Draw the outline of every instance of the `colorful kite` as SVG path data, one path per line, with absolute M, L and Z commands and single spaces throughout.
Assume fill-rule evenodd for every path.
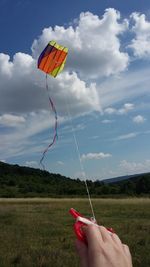
M 49 95 L 48 85 L 47 78 L 47 74 L 51 75 L 51 76 L 55 77 L 63 70 L 67 57 L 68 52 L 68 48 L 65 47 L 60 45 L 53 40 L 48 43 L 48 44 L 45 48 L 40 55 L 38 59 L 38 68 L 44 72 L 46 73 L 46 89 L 48 93 L 49 101 L 51 108 L 55 116 L 55 122 L 53 139 L 52 141 L 44 151 L 42 157 L 40 161 L 40 163 L 43 167 L 44 170 L 45 168 L 43 162 L 45 155 L 49 149 L 55 142 L 57 138 L 57 120 L 58 122 L 57 112 L 54 104 L 52 99 Z
M 41 54 L 38 60 L 38 68 L 47 74 L 51 75 L 51 76 L 55 77 L 63 70 L 66 60 L 68 52 L 68 48 L 67 48 L 56 43 L 56 41 L 50 41 L 46 47 Z

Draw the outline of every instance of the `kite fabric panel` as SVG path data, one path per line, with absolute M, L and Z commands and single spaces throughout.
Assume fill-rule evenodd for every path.
M 55 41 L 53 40 L 48 43 L 48 44 L 42 52 L 38 60 L 38 68 L 44 72 L 54 77 L 55 77 L 63 70 L 66 60 L 68 52 L 68 48 L 60 45 Z

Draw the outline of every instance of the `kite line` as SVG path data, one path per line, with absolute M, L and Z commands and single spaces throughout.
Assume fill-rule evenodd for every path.
M 93 206 L 91 198 L 89 189 L 86 178 L 85 171 L 81 158 L 81 156 L 78 142 L 76 136 L 75 129 L 73 125 L 73 122 L 71 116 L 69 106 L 69 102 L 68 104 L 66 100 L 67 111 L 71 126 L 72 130 L 73 137 L 76 149 L 77 154 L 78 156 L 80 167 L 82 177 L 85 184 L 87 194 L 89 203 L 90 204 L 90 208 L 92 213 L 92 218 L 91 218 L 93 222 L 96 222 L 96 220 Z
M 52 141 L 46 148 L 43 153 L 41 158 L 40 163 L 45 171 L 45 167 L 43 161 L 45 157 L 45 156 L 49 149 L 55 142 L 58 137 L 57 131 L 58 123 L 58 118 L 56 109 L 52 99 L 50 96 L 49 92 L 47 75 L 52 75 L 50 76 L 56 77 L 63 69 L 66 62 L 66 60 L 68 52 L 68 48 L 60 45 L 55 41 L 53 40 L 48 43 L 48 44 L 45 48 L 40 55 L 38 59 L 38 68 L 44 72 L 46 73 L 46 90 L 48 94 L 49 104 L 51 109 L 52 109 L 55 119 L 54 132 Z M 79 161 L 80 166 L 81 174 L 83 178 L 85 185 L 91 210 L 92 211 L 93 221 L 96 221 L 95 218 L 93 207 L 87 182 L 83 164 L 82 163 L 79 147 L 76 136 L 75 131 L 70 113 L 69 107 L 69 103 L 66 103 L 68 113 L 68 117 L 69 117 L 72 129 L 73 137 Z

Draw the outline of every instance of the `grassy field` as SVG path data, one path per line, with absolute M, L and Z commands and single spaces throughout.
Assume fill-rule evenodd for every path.
M 73 207 L 82 213 L 88 216 L 90 214 L 89 207 L 87 200 L 79 199 L 0 199 L 0 267 L 71 267 L 69 266 L 75 267 L 79 266 L 78 258 L 77 258 L 74 247 L 74 243 L 75 237 L 72 229 L 73 221 L 68 212 L 71 206 Z M 133 258 L 133 263 L 134 267 L 150 267 L 150 199 L 95 199 L 93 201 L 96 217 L 98 222 L 106 226 L 114 228 L 124 243 L 127 243 L 130 247 Z

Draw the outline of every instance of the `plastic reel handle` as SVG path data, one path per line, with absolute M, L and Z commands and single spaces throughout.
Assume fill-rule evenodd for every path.
M 86 237 L 82 229 L 82 225 L 83 226 L 87 225 L 82 222 L 78 221 L 76 223 L 75 221 L 74 227 L 74 231 L 76 235 L 77 239 L 85 243 L 86 245 L 87 243 Z
M 71 208 L 69 212 L 70 212 L 70 213 L 74 218 L 75 220 L 76 218 L 76 222 L 74 224 L 74 231 L 76 235 L 77 239 L 83 242 L 87 245 L 87 240 L 85 235 L 82 229 L 82 226 L 89 225 L 89 224 L 93 224 L 97 226 L 99 225 L 97 224 L 89 219 L 88 219 L 84 217 L 78 212 L 72 208 Z M 106 228 L 111 234 L 114 233 L 114 230 L 111 228 Z

